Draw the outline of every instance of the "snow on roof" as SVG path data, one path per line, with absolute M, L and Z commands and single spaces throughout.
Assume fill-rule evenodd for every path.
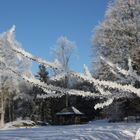
M 56 115 L 83 115 L 83 113 L 79 111 L 79 110 L 72 106 L 71 107 L 67 107 L 61 110 L 60 112 L 56 113 Z

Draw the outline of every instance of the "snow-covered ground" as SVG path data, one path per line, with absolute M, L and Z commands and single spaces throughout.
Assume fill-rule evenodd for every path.
M 140 128 L 140 123 L 109 123 L 101 121 L 96 121 L 91 123 L 82 125 L 78 125 L 60 126 L 50 126 L 42 127 L 30 128 L 10 129 L 4 130 L 0 130 L 0 140 L 134 140 L 135 138 L 136 131 Z

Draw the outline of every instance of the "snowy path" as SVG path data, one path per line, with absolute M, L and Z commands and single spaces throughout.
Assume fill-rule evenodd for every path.
M 1 130 L 0 133 L 0 140 L 134 140 L 134 137 L 136 133 L 136 130 L 140 127 L 140 123 L 107 123 L 95 122 L 91 124 L 80 125 L 62 126 L 51 126 L 35 128 L 14 129 L 5 130 Z

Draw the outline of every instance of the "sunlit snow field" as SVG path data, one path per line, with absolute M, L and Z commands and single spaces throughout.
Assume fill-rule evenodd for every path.
M 140 128 L 140 123 L 109 123 L 100 121 L 96 121 L 88 124 L 80 125 L 59 126 L 50 126 L 42 127 L 30 128 L 10 129 L 4 130 L 0 130 L 0 140 L 134 140 L 137 129 Z

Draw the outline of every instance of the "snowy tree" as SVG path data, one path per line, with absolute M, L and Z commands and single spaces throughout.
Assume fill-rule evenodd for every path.
M 69 70 L 70 60 L 74 52 L 75 47 L 76 47 L 74 42 L 69 41 L 67 38 L 67 37 L 62 36 L 58 38 L 57 43 L 57 47 L 53 49 L 53 52 L 57 60 L 59 60 L 59 61 L 62 65 L 62 66 L 67 73 Z
M 135 71 L 138 75 L 140 72 L 140 38 L 140 1 L 136 0 L 116 0 L 111 3 L 110 3 L 106 12 L 105 18 L 104 21 L 99 24 L 96 29 L 93 42 L 93 48 L 97 49 L 98 56 L 102 56 L 106 58 L 105 60 L 99 58 L 97 62 L 95 67 L 98 65 L 96 72 L 98 78 L 106 80 L 113 80 L 120 83 L 125 84 L 131 84 L 135 86 L 136 87 L 140 87 L 140 84 L 137 78 L 128 77 L 124 76 L 121 74 L 116 74 L 116 71 L 104 62 L 107 60 L 111 60 L 111 62 L 115 64 L 117 63 L 120 67 L 128 70 L 129 65 L 128 64 L 130 59 L 129 58 L 130 56 L 132 63 L 132 67 L 137 71 Z M 116 91 L 111 91 L 114 92 Z
M 107 11 L 106 10 L 106 15 L 104 20 L 96 29 L 96 30 L 94 38 L 94 46 L 97 50 L 99 54 L 110 60 L 114 63 L 118 63 L 122 68 L 128 68 L 127 63 L 128 57 L 131 57 L 134 67 L 139 73 L 140 65 L 140 60 L 139 56 L 140 52 L 140 1 L 136 0 L 115 0 L 114 2 L 110 4 Z M 108 79 L 106 78 L 111 77 L 108 80 L 112 79 L 112 72 L 110 72 L 110 69 L 106 66 L 104 66 L 104 63 L 100 62 L 101 66 L 98 70 L 103 74 L 102 78 Z
M 63 71 L 63 72 L 58 71 L 56 72 L 56 76 L 52 77 L 51 80 L 63 80 L 64 84 L 63 85 L 64 88 L 70 88 L 71 84 L 70 78 L 71 80 L 70 73 L 70 64 L 71 58 L 73 54 L 76 47 L 74 42 L 69 41 L 67 38 L 67 37 L 62 36 L 58 38 L 57 43 L 57 47 L 53 49 L 53 52 L 57 60 L 61 63 Z M 66 106 L 68 106 L 68 94 L 66 94 Z
M 45 66 L 43 65 L 39 65 L 39 71 L 36 76 L 40 81 L 47 83 L 49 79 L 49 75 L 48 77 L 49 74 Z
M 12 68 L 20 73 L 27 75 L 31 74 L 30 68 L 30 64 L 31 64 L 29 60 L 22 56 L 20 56 L 15 52 L 11 49 L 10 45 L 11 45 L 8 40 L 9 36 L 13 31 L 10 30 L 8 33 L 4 33 L 0 35 L 0 60 L 5 63 L 0 63 L 0 96 L 1 100 L 0 101 L 1 105 L 0 109 L 1 113 L 1 122 L 0 126 L 3 126 L 4 124 L 4 120 L 5 108 L 7 99 L 9 99 L 10 98 L 12 94 L 16 96 L 20 96 L 19 85 L 21 79 L 5 69 L 5 65 L 11 68 Z M 11 39 L 17 48 L 20 48 L 20 44 L 19 44 L 15 41 L 14 40 L 14 35 Z
M 51 100 L 50 98 L 46 99 L 48 98 L 42 100 L 42 99 L 38 101 L 38 100 L 39 99 L 35 98 L 36 114 L 38 115 L 38 119 L 39 121 L 50 122 L 51 118 L 51 108 L 52 110 Z M 45 83 L 48 84 L 49 82 L 49 72 L 47 70 L 45 66 L 41 65 L 39 65 L 39 71 L 38 71 L 36 76 L 40 81 Z M 35 95 L 40 93 L 41 94 L 43 93 L 42 89 L 35 87 L 34 89 Z

